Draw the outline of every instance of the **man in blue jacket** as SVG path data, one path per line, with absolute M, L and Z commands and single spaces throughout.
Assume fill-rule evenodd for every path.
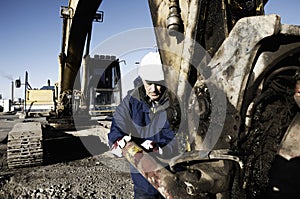
M 125 97 L 123 101 L 118 107 L 114 115 L 110 132 L 108 135 L 109 142 L 112 152 L 119 157 L 122 157 L 122 150 L 126 145 L 127 142 L 132 141 L 144 148 L 145 151 L 161 157 L 162 158 L 169 158 L 177 154 L 177 142 L 175 138 L 175 132 L 179 126 L 180 110 L 178 103 L 174 100 L 170 103 L 171 94 L 165 86 L 164 75 L 161 62 L 160 57 L 158 52 L 151 52 L 144 56 L 140 63 L 140 67 L 138 70 L 139 77 L 134 81 L 135 88 Z M 130 169 L 134 187 L 134 199 L 150 199 L 163 198 L 155 188 L 131 165 Z

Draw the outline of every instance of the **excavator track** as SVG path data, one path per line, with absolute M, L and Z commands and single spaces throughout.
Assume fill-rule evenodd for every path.
M 20 123 L 15 125 L 13 129 L 9 132 L 8 136 L 7 151 L 7 163 L 9 168 L 25 167 L 32 166 L 37 166 L 43 164 L 43 159 L 42 136 L 42 128 L 41 123 L 37 122 L 30 122 L 26 123 Z

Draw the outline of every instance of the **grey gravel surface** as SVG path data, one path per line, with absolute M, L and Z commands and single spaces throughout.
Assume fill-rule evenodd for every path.
M 52 165 L 37 167 L 18 169 L 17 170 L 8 172 L 7 175 L 2 175 L 0 195 L 0 198 L 125 198 L 133 198 L 131 177 L 129 173 L 120 171 L 117 170 L 108 166 L 107 162 L 112 161 L 111 158 L 105 155 L 100 155 L 96 157 L 92 157 L 65 163 L 60 163 Z M 124 160 L 118 160 L 118 163 Z
M 41 199 L 54 198 L 78 199 L 83 198 L 120 199 L 128 199 L 133 198 L 133 187 L 129 172 L 129 166 L 124 158 L 115 158 L 111 153 L 107 152 L 94 156 L 72 161 L 58 163 L 49 165 L 26 168 L 12 169 L 7 168 L 6 159 L 6 148 L 5 137 L 14 124 L 20 120 L 13 116 L 6 116 L 0 115 L 0 136 L 3 140 L 0 140 L 0 199 L 15 198 L 19 199 L 32 198 L 32 199 L 39 198 Z

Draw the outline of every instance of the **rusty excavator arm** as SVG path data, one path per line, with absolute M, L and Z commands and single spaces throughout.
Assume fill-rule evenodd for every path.
M 128 145 L 123 151 L 128 161 L 137 168 L 144 177 L 166 198 L 234 198 L 231 191 L 237 188 L 236 198 L 243 198 L 247 195 L 259 195 L 266 185 L 263 176 L 258 182 L 252 183 L 251 178 L 253 173 L 258 171 L 256 167 L 253 172 L 249 167 L 257 166 L 248 161 L 246 153 L 251 152 L 251 137 L 245 144 L 241 138 L 246 137 L 251 125 L 255 124 L 249 118 L 248 112 L 255 112 L 260 98 L 260 88 L 273 90 L 263 83 L 264 78 L 269 82 L 268 74 L 272 74 L 272 78 L 281 73 L 290 72 L 288 78 L 294 81 L 294 76 L 300 68 L 299 63 L 292 60 L 299 58 L 299 27 L 281 25 L 279 16 L 273 15 L 264 16 L 264 5 L 268 2 L 264 0 L 249 0 L 245 1 L 237 0 L 230 1 L 226 0 L 211 1 L 207 0 L 148 0 L 157 43 L 164 67 L 167 88 L 176 94 L 181 106 L 181 123 L 185 123 L 179 130 L 176 135 L 180 145 L 181 154 L 168 162 L 171 167 L 177 164 L 183 164 L 187 169 L 181 172 L 173 173 L 161 166 L 158 160 L 149 156 L 140 147 L 133 143 Z M 236 169 L 244 175 L 244 182 L 233 183 Z M 276 95 L 283 96 L 288 95 L 286 90 L 276 89 Z M 295 67 L 283 67 L 281 62 L 298 65 Z M 283 106 L 293 108 L 295 101 Z M 248 145 L 249 149 L 244 151 L 242 144 Z M 270 161 L 267 156 L 263 161 Z M 275 79 L 270 87 L 276 84 Z M 292 122 L 293 128 L 297 122 Z M 261 173 L 269 171 L 262 169 Z M 289 87 L 295 87 L 292 83 Z M 295 117 L 291 113 L 291 118 Z

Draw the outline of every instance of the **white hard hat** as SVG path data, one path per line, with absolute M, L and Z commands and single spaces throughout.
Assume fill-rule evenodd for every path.
M 157 52 L 150 52 L 143 57 L 140 63 L 140 66 L 138 72 L 139 76 L 144 80 L 153 81 L 163 81 L 164 79 L 164 73 L 162 67 L 162 65 L 159 53 Z

